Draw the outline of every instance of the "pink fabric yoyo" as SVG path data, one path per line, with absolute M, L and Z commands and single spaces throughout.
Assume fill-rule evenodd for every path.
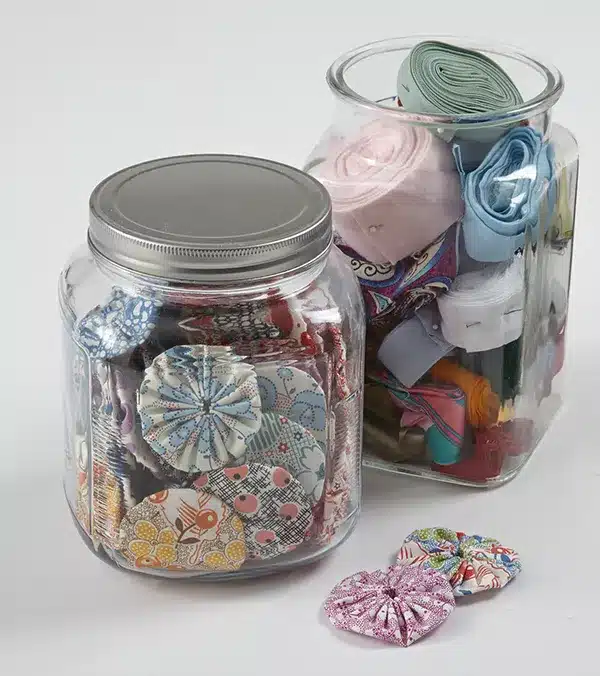
M 412 566 L 394 565 L 386 571 L 378 570 L 371 572 L 362 571 L 348 577 L 334 587 L 324 605 L 324 609 L 331 622 L 336 628 L 361 634 L 405 647 L 413 643 L 443 623 L 456 606 L 451 586 L 444 576 L 434 571 Z

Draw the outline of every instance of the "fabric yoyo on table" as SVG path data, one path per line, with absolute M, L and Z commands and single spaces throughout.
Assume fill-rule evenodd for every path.
M 496 539 L 474 535 L 469 535 L 444 528 L 429 528 L 416 530 L 407 537 L 397 555 L 397 561 L 401 563 L 418 565 L 444 574 L 449 581 L 455 596 L 464 596 L 487 590 L 502 588 L 521 571 L 521 562 L 518 553 L 502 545 Z

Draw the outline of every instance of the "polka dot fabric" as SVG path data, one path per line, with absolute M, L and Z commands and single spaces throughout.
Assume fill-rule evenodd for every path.
M 503 546 L 496 539 L 458 532 L 443 528 L 428 528 L 414 531 L 406 539 L 397 556 L 398 563 L 413 565 L 436 571 L 446 576 L 452 587 L 455 596 L 464 596 L 488 590 L 502 588 L 520 572 L 522 567 L 519 555 L 513 550 Z
M 243 521 L 249 559 L 269 559 L 293 550 L 305 540 L 313 519 L 310 500 L 299 482 L 290 475 L 288 471 L 281 467 L 268 466 L 258 463 L 251 463 L 213 471 L 201 475 L 194 483 L 195 488 L 215 495 L 235 510 Z
M 371 572 L 362 571 L 346 578 L 333 589 L 324 605 L 325 613 L 336 628 L 360 634 L 405 647 L 410 645 L 442 624 L 456 607 L 452 590 L 446 578 L 437 572 L 419 567 L 395 565 L 386 571 L 378 570 Z

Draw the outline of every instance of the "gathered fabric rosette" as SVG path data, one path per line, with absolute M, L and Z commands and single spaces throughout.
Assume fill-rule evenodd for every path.
M 227 347 L 198 345 L 174 347 L 159 355 L 147 369 L 138 393 L 138 410 L 142 424 L 142 434 L 155 453 L 175 468 L 190 473 L 209 471 L 222 467 L 245 454 L 248 442 L 261 426 L 261 401 L 254 367 Z
M 376 639 L 406 647 L 441 625 L 455 608 L 455 602 L 450 585 L 444 576 L 434 571 L 416 567 L 396 565 L 390 567 L 387 571 L 377 570 L 373 572 L 361 571 L 342 580 L 331 592 L 324 605 L 324 610 L 335 628 L 365 635 Z
M 469 535 L 444 528 L 428 528 L 414 531 L 405 540 L 397 556 L 398 563 L 421 566 L 442 573 L 448 578 L 455 596 L 464 596 L 483 591 L 502 588 L 521 571 L 521 562 L 518 553 L 502 545 L 496 539 L 474 535 Z

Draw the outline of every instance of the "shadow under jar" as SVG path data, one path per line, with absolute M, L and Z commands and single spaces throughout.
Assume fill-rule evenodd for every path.
M 336 99 L 335 119 L 305 163 L 305 170 L 322 182 L 331 195 L 336 243 L 353 267 L 366 303 L 367 327 L 364 438 L 366 465 L 395 472 L 478 486 L 495 486 L 513 478 L 526 463 L 562 403 L 564 354 L 578 171 L 578 147 L 570 131 L 552 122 L 552 110 L 563 91 L 562 76 L 555 68 L 510 47 L 479 44 L 466 38 L 407 37 L 372 43 L 343 54 L 329 69 L 326 79 Z
M 64 330 L 65 372 L 65 493 L 81 536 L 98 555 L 122 568 L 167 577 L 204 577 L 212 579 L 260 575 L 314 561 L 345 540 L 357 520 L 360 496 L 360 469 L 365 320 L 360 288 L 346 259 L 332 244 L 330 197 L 317 181 L 296 169 L 266 160 L 228 155 L 194 155 L 155 160 L 121 170 L 100 183 L 91 195 L 88 244 L 67 263 L 60 280 L 60 299 Z

